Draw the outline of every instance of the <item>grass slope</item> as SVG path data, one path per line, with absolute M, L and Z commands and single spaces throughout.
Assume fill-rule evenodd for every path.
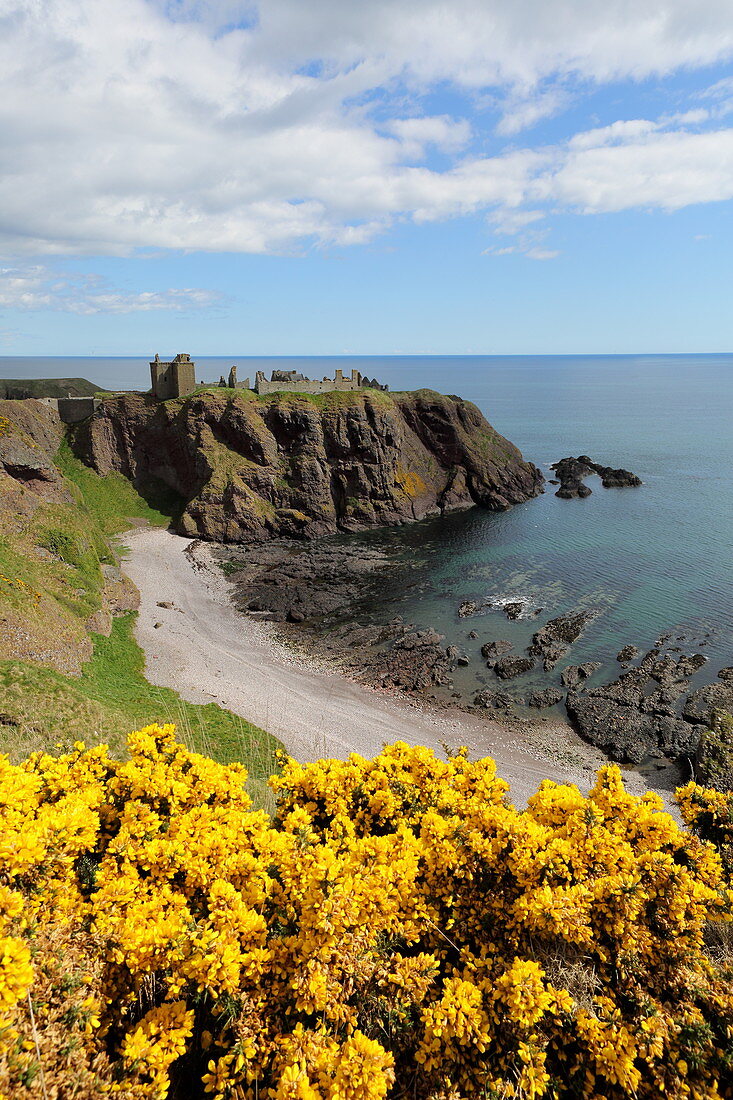
M 273 772 L 278 741 L 257 727 L 212 703 L 200 707 L 183 701 L 173 690 L 152 686 L 144 677 L 144 656 L 133 636 L 134 612 L 114 619 L 110 636 L 91 632 L 93 651 L 78 677 L 66 675 L 51 665 L 53 661 L 8 659 L 0 661 L 0 748 L 17 761 L 36 749 L 56 751 L 80 739 L 90 744 L 103 741 L 122 752 L 128 731 L 154 721 L 175 723 L 185 744 L 222 762 L 241 761 L 250 769 L 254 796 L 261 796 L 265 778 Z M 157 510 L 141 498 L 124 476 L 115 473 L 102 477 L 82 464 L 63 442 L 55 461 L 74 498 L 72 503 L 42 503 L 26 529 L 0 541 L 0 569 L 12 577 L 25 578 L 24 584 L 0 585 L 0 612 L 13 601 L 27 628 L 43 640 L 43 621 L 49 620 L 68 630 L 70 645 L 79 632 L 86 633 L 84 623 L 101 606 L 104 583 L 102 566 L 115 566 L 119 557 L 111 540 L 138 520 L 163 527 L 170 520 L 164 503 Z M 48 555 L 40 559 L 30 551 L 41 547 Z

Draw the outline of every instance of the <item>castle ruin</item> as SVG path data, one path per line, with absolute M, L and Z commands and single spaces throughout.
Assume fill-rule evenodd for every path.
M 350 376 L 345 377 L 343 370 L 337 368 L 333 379 L 325 377 L 321 380 L 312 380 L 295 370 L 273 370 L 269 381 L 262 370 L 257 370 L 252 390 L 258 394 L 269 394 L 283 392 L 318 394 L 333 392 L 352 392 L 368 388 L 386 392 L 389 387 L 362 375 L 356 368 L 352 369 Z M 171 362 L 162 362 L 158 354 L 150 364 L 153 396 L 158 400 L 177 398 L 192 393 L 196 388 L 195 365 L 188 354 L 178 353 Z M 218 384 L 221 388 L 250 390 L 250 378 L 237 381 L 237 367 L 233 365 L 226 380 L 223 374 Z
M 179 352 L 171 362 L 162 362 L 157 352 L 154 361 L 150 362 L 152 390 L 154 397 L 159 400 L 166 400 L 172 398 L 180 397 L 193 392 L 196 386 L 195 375 L 195 364 L 191 359 L 189 354 Z
M 311 380 L 296 371 L 272 370 L 270 382 L 265 377 L 264 372 L 257 370 L 253 390 L 259 394 L 267 394 L 279 392 L 287 392 L 317 394 L 337 391 L 342 392 L 355 391 L 365 388 L 372 388 L 387 392 L 388 386 L 379 384 L 376 380 L 369 380 L 356 369 L 352 369 L 350 377 L 344 377 L 342 369 L 336 369 L 334 379 L 325 377 L 321 380 Z

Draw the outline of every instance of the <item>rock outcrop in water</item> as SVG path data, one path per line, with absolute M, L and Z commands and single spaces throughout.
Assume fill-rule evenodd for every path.
M 260 542 L 279 536 L 307 538 L 417 520 L 429 515 L 477 505 L 500 511 L 542 492 L 543 476 L 511 443 L 495 432 L 473 404 L 425 390 L 400 395 L 368 391 L 320 396 L 274 394 L 258 399 L 243 391 L 232 394 L 207 392 L 158 404 L 141 395 L 128 394 L 104 400 L 95 414 L 72 433 L 74 451 L 101 474 L 116 470 L 128 477 L 144 495 L 157 482 L 177 494 L 182 505 L 175 525 L 180 533 L 223 542 Z
M 668 653 L 662 656 L 658 648 L 653 648 L 643 657 L 639 665 L 630 669 L 613 682 L 582 692 L 575 688 L 568 693 L 566 702 L 568 713 L 581 734 L 604 750 L 616 761 L 638 763 L 650 756 L 665 756 L 671 759 L 694 755 L 700 741 L 701 732 L 714 720 L 716 712 L 733 709 L 733 683 L 722 678 L 718 683 L 698 688 L 690 693 L 690 678 L 706 663 L 702 654 L 683 655 L 678 660 Z
M 580 610 L 564 614 L 549 621 L 533 635 L 532 642 L 527 651 L 530 656 L 542 659 L 545 671 L 551 670 L 580 636 L 588 625 L 596 616 L 598 612 Z
M 568 457 L 553 464 L 549 467 L 557 473 L 561 486 L 554 495 L 564 499 L 571 499 L 575 497 L 587 497 L 593 491 L 584 483 L 584 479 L 594 473 L 600 475 L 603 487 L 633 487 L 642 485 L 641 479 L 630 471 L 622 468 L 615 468 L 596 463 L 587 456 L 583 455 L 576 458 Z

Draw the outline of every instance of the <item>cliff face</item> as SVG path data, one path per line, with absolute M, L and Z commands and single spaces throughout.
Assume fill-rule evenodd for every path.
M 126 475 L 144 494 L 154 483 L 162 483 L 181 497 L 182 511 L 176 525 L 181 534 L 228 542 L 258 542 L 277 536 L 314 538 L 326 534 L 408 522 L 432 514 L 476 504 L 502 510 L 541 492 L 543 476 L 512 444 L 495 432 L 473 404 L 429 391 L 393 395 L 370 391 L 314 397 L 278 394 L 258 399 L 245 392 L 208 392 L 158 404 L 141 395 L 127 395 L 106 399 L 92 418 L 75 428 L 71 441 L 76 453 L 101 474 L 116 470 Z
M 61 478 L 53 460 L 63 434 L 63 426 L 56 412 L 37 400 L 11 401 L 0 399 L 0 525 L 4 533 L 22 527 L 27 517 L 32 515 L 41 502 L 69 499 Z

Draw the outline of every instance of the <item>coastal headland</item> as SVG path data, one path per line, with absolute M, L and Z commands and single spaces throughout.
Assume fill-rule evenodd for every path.
M 542 492 L 544 479 L 539 470 L 489 424 L 474 404 L 430 391 L 388 394 L 377 390 L 316 394 L 277 393 L 261 396 L 246 390 L 216 388 L 160 403 L 149 396 L 129 394 L 109 398 L 71 433 L 72 448 L 81 459 L 102 475 L 117 470 L 130 480 L 144 497 L 161 488 L 178 502 L 173 528 L 180 534 L 222 542 L 255 543 L 281 536 L 310 539 L 337 532 L 404 523 L 476 505 L 501 511 Z

